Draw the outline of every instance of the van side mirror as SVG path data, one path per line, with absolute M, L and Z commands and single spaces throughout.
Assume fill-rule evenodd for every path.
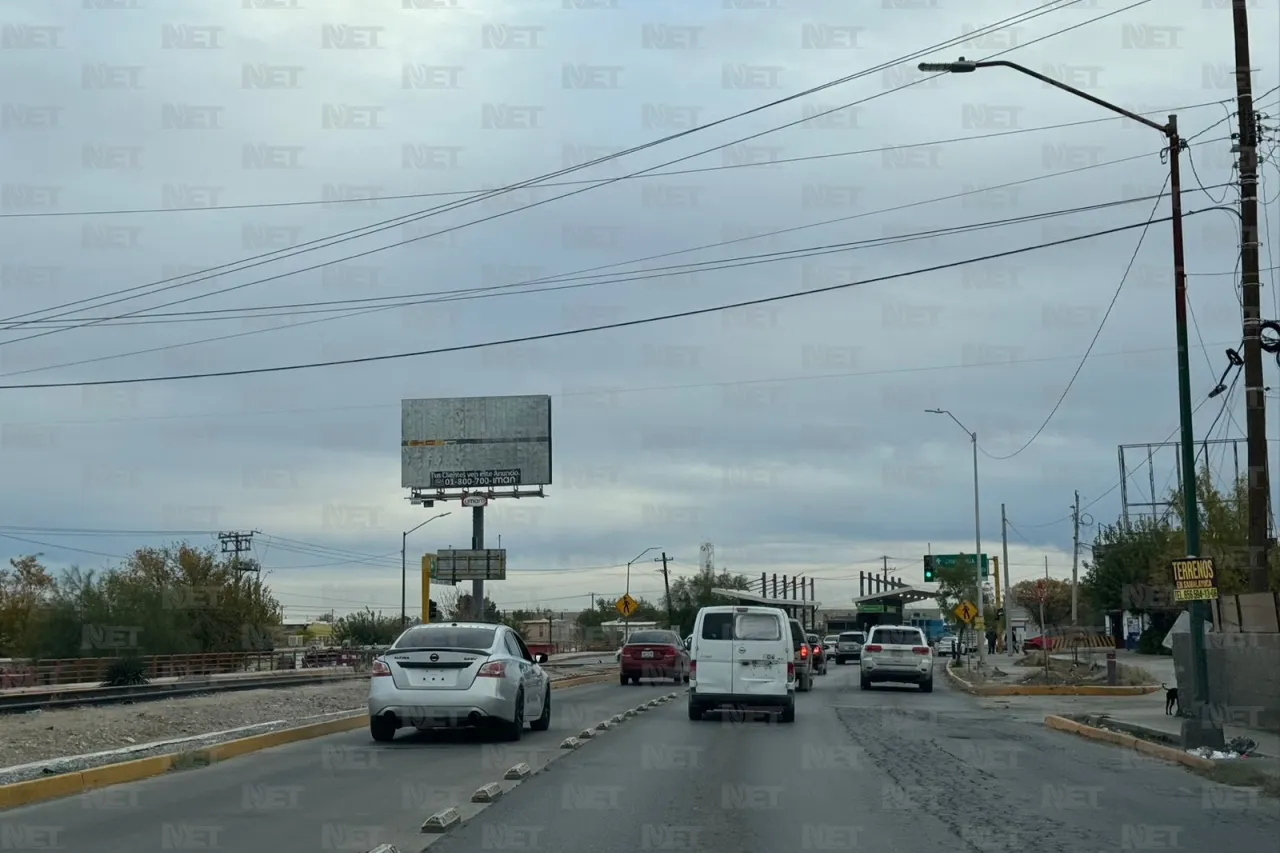
M 686 639 L 683 644 L 686 651 L 691 650 L 692 643 L 691 639 Z

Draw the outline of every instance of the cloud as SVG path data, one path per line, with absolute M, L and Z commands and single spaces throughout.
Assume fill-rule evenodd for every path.
M 176 531 L 258 530 L 256 549 L 292 615 L 400 604 L 399 535 L 427 517 L 399 489 L 396 410 L 402 397 L 553 394 L 556 471 L 546 499 L 490 507 L 485 542 L 509 549 L 511 578 L 488 589 L 498 603 L 573 609 L 626 588 L 625 561 L 649 545 L 667 550 L 677 575 L 695 569 L 701 542 L 715 542 L 718 564 L 747 573 L 806 573 L 824 602 L 847 601 L 884 556 L 917 581 L 922 554 L 972 549 L 972 455 L 966 435 L 925 408 L 950 409 L 993 457 L 1019 451 L 1057 403 L 1110 302 L 1140 235 L 1134 230 L 977 263 L 949 264 L 1144 221 L 1166 177 L 1156 133 L 1008 71 L 924 81 L 912 61 L 628 156 L 465 206 L 466 195 L 575 166 L 888 61 L 986 24 L 980 13 L 896 0 L 852 20 L 841 4 L 736 0 L 719 5 L 568 0 L 560 5 L 418 0 L 372 8 L 280 0 L 213 12 L 201 4 L 100 1 L 74 10 L 38 2 L 11 6 L 0 63 L 24 87 L 3 106 L 2 383 L 72 382 L 236 370 L 445 348 L 693 310 L 852 281 L 868 283 L 819 295 L 621 329 L 417 358 L 242 377 L 103 387 L 6 390 L 0 448 L 5 528 L 9 555 L 41 549 L 55 565 L 95 564 Z M 1176 424 L 1170 227 L 1152 225 L 1092 356 L 1054 417 L 1027 450 L 1005 461 L 979 456 L 984 549 L 998 551 L 1001 502 L 1016 526 L 1009 543 L 1014 579 L 1070 573 L 1071 527 L 1062 520 L 1076 488 L 1100 522 L 1118 513 L 1116 444 L 1163 441 Z M 1088 0 L 933 52 L 932 59 L 999 53 L 1138 111 L 1177 112 L 1196 165 L 1187 187 L 1230 180 L 1229 55 L 1223 9 L 1136 9 L 1088 24 L 1120 4 Z M 1193 313 L 1192 392 L 1201 401 L 1225 366 L 1221 350 L 1238 343 L 1238 309 L 1230 280 L 1239 240 L 1229 216 L 1190 214 L 1185 227 Z M 454 511 L 407 537 L 408 607 L 418 600 L 414 562 L 427 550 L 470 543 L 467 513 Z M 632 593 L 661 592 L 650 554 L 632 571 Z M 1275 69 L 1259 59 L 1258 94 L 1275 86 Z M 1275 31 L 1276 9 L 1258 8 L 1253 28 Z M 1035 218 L 1061 210 L 1138 199 L 1069 216 Z M 948 229 L 1018 217 L 1033 219 L 947 234 Z M 1188 212 L 1216 204 L 1198 191 L 1185 197 Z M 586 187 L 653 167 L 664 174 Z M 1217 401 L 1196 417 L 1207 430 Z

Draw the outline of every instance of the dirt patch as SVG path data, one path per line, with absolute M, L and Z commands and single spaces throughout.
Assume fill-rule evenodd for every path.
M 1032 653 L 1015 662 L 1015 666 L 1023 670 L 1015 676 L 1015 683 L 1027 685 L 1082 686 L 1108 686 L 1105 660 L 1086 660 L 1082 658 L 1078 661 L 1050 658 L 1047 669 L 1042 654 Z M 1150 674 L 1130 666 L 1119 668 L 1116 686 L 1144 686 L 1156 683 Z

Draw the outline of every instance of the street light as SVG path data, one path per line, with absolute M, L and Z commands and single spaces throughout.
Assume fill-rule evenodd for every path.
M 927 409 L 925 413 L 943 414 L 948 416 L 968 434 L 971 440 L 973 452 L 974 496 L 975 548 L 976 597 L 980 617 L 985 613 L 985 598 L 983 592 L 983 582 L 981 560 L 982 551 L 980 527 L 980 508 L 978 466 L 978 449 L 976 432 L 970 430 L 948 410 L 936 409 Z M 986 649 L 985 638 L 978 636 L 977 641 L 979 652 L 979 668 L 986 664 Z
M 656 550 L 660 550 L 660 546 L 655 546 L 646 549 L 626 564 L 626 587 L 625 594 L 629 597 L 630 574 L 632 565 L 647 554 Z M 624 643 L 629 637 L 629 616 L 624 616 Z
M 1178 135 L 1177 116 L 1171 113 L 1163 125 L 1018 64 L 1001 60 L 975 62 L 962 58 L 952 63 L 920 63 L 918 67 L 921 72 L 970 73 L 982 68 L 1001 67 L 1013 70 L 1083 99 L 1160 132 L 1168 142 L 1173 260 L 1175 277 L 1175 309 L 1184 530 L 1186 557 L 1199 557 L 1200 543 L 1192 401 L 1191 397 L 1180 169 L 1180 152 L 1185 144 Z M 1194 720 L 1183 720 L 1182 732 L 1185 748 L 1202 746 L 1220 747 L 1225 741 L 1221 725 L 1202 712 L 1208 701 L 1207 660 L 1203 626 L 1208 617 L 1206 602 L 1192 602 L 1189 609 L 1194 685 L 1191 702 Z
M 450 515 L 452 512 L 444 512 L 431 517 L 422 522 L 409 530 L 402 533 L 402 546 L 401 550 L 402 566 L 401 626 L 407 625 L 406 600 L 406 550 L 407 536 L 434 520 Z M 429 621 L 429 614 L 423 614 L 424 621 Z

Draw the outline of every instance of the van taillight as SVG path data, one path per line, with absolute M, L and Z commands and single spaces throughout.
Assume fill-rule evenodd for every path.
M 789 682 L 795 679 L 795 666 L 794 662 L 788 662 L 787 667 L 787 676 Z
M 883 651 L 882 645 L 878 644 L 874 644 L 870 645 L 866 645 L 864 650 L 871 653 L 877 653 Z
M 391 676 L 391 671 L 389 665 L 381 659 L 375 659 L 372 664 L 371 677 L 387 677 Z
M 689 672 L 691 680 L 696 678 L 697 661 L 695 660 L 690 662 L 690 668 Z

